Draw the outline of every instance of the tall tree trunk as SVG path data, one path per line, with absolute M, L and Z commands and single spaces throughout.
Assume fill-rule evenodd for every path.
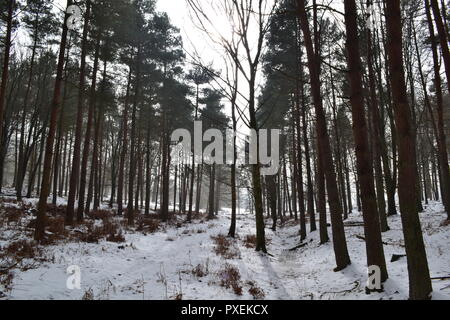
M 81 54 L 80 73 L 78 99 L 77 117 L 75 131 L 75 139 L 73 153 L 71 176 L 70 175 L 69 193 L 67 205 L 66 222 L 69 226 L 73 224 L 75 201 L 79 181 L 80 169 L 81 135 L 82 133 L 83 119 L 85 104 L 85 77 L 86 63 L 87 41 L 87 37 L 89 29 L 89 25 L 91 2 L 88 0 L 86 5 L 86 9 L 83 33 Z
M 123 213 L 123 192 L 124 186 L 125 164 L 126 157 L 128 150 L 128 125 L 129 101 L 131 86 L 131 81 L 132 71 L 130 67 L 128 78 L 128 81 L 125 99 L 125 104 L 123 112 L 123 136 L 119 167 L 117 192 L 118 214 L 120 217 Z
M 100 31 L 96 40 L 94 64 L 91 83 L 89 102 L 88 120 L 87 121 L 83 150 L 81 166 L 81 170 L 79 188 L 79 195 L 77 213 L 77 221 L 80 222 L 84 219 L 85 202 L 85 195 L 87 179 L 88 162 L 89 158 L 91 139 L 92 131 L 92 127 L 94 120 L 95 113 L 94 111 L 96 104 L 96 96 L 97 74 L 99 65 L 100 43 Z
M 214 216 L 215 191 L 216 179 L 216 164 L 212 164 L 210 170 L 210 178 L 209 191 L 208 214 L 208 218 L 213 220 Z
M 416 155 L 414 141 L 411 111 L 408 102 L 404 73 L 402 43 L 402 29 L 400 5 L 400 0 L 388 0 L 386 4 L 386 19 L 388 35 L 388 46 L 389 66 L 392 79 L 391 82 L 399 151 L 399 192 L 400 206 L 408 265 L 410 288 L 410 298 L 414 300 L 423 299 L 429 299 L 432 289 L 424 243 L 416 202 L 416 189 L 412 187 L 416 182 Z
M 140 90 L 141 72 L 140 68 L 141 64 L 141 45 L 139 45 L 137 54 L 136 59 L 136 78 L 134 102 L 133 101 L 132 114 L 131 131 L 130 138 L 131 142 L 130 157 L 130 166 L 128 188 L 128 196 L 127 217 L 128 223 L 130 226 L 134 225 L 134 218 L 133 197 L 134 185 L 136 174 L 137 161 L 136 156 L 136 134 L 137 110 L 140 98 Z
M 203 164 L 200 164 L 197 168 L 197 178 L 196 197 L 196 203 L 195 210 L 196 212 L 200 212 L 201 197 L 201 193 L 203 177 Z
M 307 115 L 306 105 L 303 105 L 302 112 L 303 139 L 304 145 L 305 151 L 304 149 L 306 163 L 307 183 L 307 210 L 310 220 L 310 231 L 313 232 L 317 230 L 315 213 L 314 202 L 313 185 L 311 167 L 310 150 L 308 134 Z
M 384 194 L 383 171 L 381 161 L 381 123 L 377 100 L 376 85 L 375 74 L 373 64 L 373 56 L 372 33 L 370 29 L 368 29 L 367 36 L 368 36 L 367 41 L 368 44 L 367 49 L 367 61 L 369 72 L 369 83 L 370 97 L 369 112 L 372 123 L 373 137 L 373 152 L 375 175 L 377 199 L 377 203 L 380 217 L 381 231 L 385 232 L 390 230 L 388 224 L 386 210 L 386 204 Z M 372 5 L 372 1 L 367 1 L 368 5 Z
M 318 59 L 313 48 L 306 9 L 304 0 L 297 0 L 298 8 L 298 12 L 300 23 L 303 33 L 308 59 L 308 67 L 310 72 L 311 86 L 313 99 L 316 113 L 317 133 L 319 149 L 319 153 L 323 156 L 322 161 L 328 193 L 328 198 L 331 215 L 333 235 L 333 243 L 337 267 L 335 269 L 336 272 L 344 269 L 351 264 L 350 258 L 348 252 L 345 233 L 342 218 L 342 209 L 337 188 L 335 168 L 334 168 L 324 109 L 322 103 L 320 83 L 320 77 L 318 67 Z
M 348 57 L 349 75 L 351 93 L 350 102 L 352 107 L 353 129 L 357 162 L 357 168 L 361 189 L 361 194 L 366 242 L 367 263 L 368 267 L 373 266 L 378 266 L 381 270 L 381 282 L 387 281 L 388 277 L 382 241 L 379 216 L 374 184 L 374 177 L 368 135 L 368 129 L 365 116 L 364 103 L 362 80 L 362 69 L 359 48 L 357 16 L 357 10 L 355 0 L 345 0 L 345 20 L 347 39 L 346 44 Z
M 305 107 L 304 102 L 304 86 L 297 81 L 296 90 L 296 102 L 294 103 L 295 129 L 296 134 L 295 141 L 295 150 L 297 161 L 296 165 L 297 167 L 297 189 L 299 205 L 300 221 L 300 241 L 304 241 L 307 237 L 306 226 L 306 217 L 304 195 L 303 172 L 303 160 L 301 144 L 302 141 L 301 136 L 300 104 L 302 99 L 303 104 L 303 108 Z M 302 72 L 300 72 L 300 76 L 302 79 Z M 299 58 L 301 60 L 301 53 Z M 301 70 L 301 67 L 298 69 Z
M 31 90 L 34 73 L 34 67 L 37 48 L 37 28 L 38 23 L 36 23 L 33 45 L 32 50 L 28 80 L 24 99 L 22 115 L 21 124 L 21 130 L 19 146 L 18 173 L 17 174 L 16 188 L 17 200 L 22 202 L 23 183 L 25 178 L 26 170 L 28 163 L 28 159 L 26 160 L 25 140 L 26 118 L 28 107 L 29 98 Z M 31 135 L 32 133 L 32 129 L 28 134 Z M 38 17 L 35 18 L 38 19 Z
M 257 252 L 261 251 L 267 253 L 266 245 L 265 232 L 265 225 L 263 209 L 262 191 L 261 182 L 261 173 L 260 169 L 259 156 L 256 164 L 251 165 L 252 182 L 253 192 L 253 196 L 255 209 L 256 227 L 256 250 Z M 249 84 L 250 97 L 249 102 L 250 128 L 259 132 L 257 119 L 256 116 L 255 85 L 256 69 L 251 77 Z M 257 139 L 257 149 L 259 155 L 259 136 Z
M 63 28 L 60 44 L 56 78 L 55 79 L 54 95 L 52 101 L 50 119 L 50 125 L 47 138 L 44 162 L 44 168 L 37 214 L 35 231 L 34 236 L 35 240 L 40 242 L 44 240 L 45 234 L 47 207 L 47 202 L 50 190 L 51 181 L 50 181 L 52 161 L 53 159 L 54 143 L 58 117 L 60 109 L 61 99 L 61 90 L 63 78 L 64 61 L 68 30 L 67 21 L 69 17 L 69 13 L 65 13 Z M 72 0 L 67 0 L 67 6 L 72 5 Z M 0 109 L 0 114 L 2 113 L 2 109 Z
M 326 204 L 326 197 L 325 180 L 323 167 L 321 157 L 320 155 L 317 155 L 317 162 L 316 160 L 317 165 L 316 176 L 315 180 L 317 181 L 317 209 L 319 213 L 319 224 L 320 240 L 320 244 L 324 244 L 329 242 L 328 229 L 327 217 Z
M 0 87 L 0 141 L 3 141 L 3 131 L 4 117 L 6 102 L 6 94 L 7 84 L 9 73 L 9 66 L 11 46 L 11 42 L 13 23 L 13 14 L 14 0 L 8 0 L 7 9 L 8 10 L 7 17 L 7 27 L 4 48 L 4 56 L 2 74 L 1 82 Z M 3 166 L 4 162 L 2 160 L 0 170 L 2 172 L 1 176 L 3 176 Z M 0 181 L 0 192 L 1 190 L 2 181 Z M 0 146 L 0 150 L 5 148 L 4 146 Z
M 428 0 L 431 1 L 431 5 L 434 16 L 440 42 L 441 46 L 442 55 L 444 62 L 447 79 L 448 89 L 450 95 L 450 52 L 448 43 L 449 39 L 447 38 L 447 34 L 437 0 Z M 429 4 L 427 0 L 426 3 L 427 10 L 429 10 Z M 432 39 L 434 39 L 434 35 L 433 37 Z
M 425 5 L 430 35 L 432 40 L 431 42 L 431 46 L 433 54 L 434 76 L 435 89 L 436 93 L 436 103 L 438 120 L 437 125 L 437 133 L 436 138 L 438 142 L 439 156 L 439 161 L 442 173 L 441 178 L 441 184 L 443 192 L 442 196 L 444 205 L 447 212 L 448 218 L 450 221 L 450 173 L 448 163 L 448 156 L 444 120 L 444 113 L 442 89 L 442 79 L 441 81 L 438 51 L 435 39 L 435 34 L 430 9 L 429 4 L 429 0 L 425 0 Z M 433 116 L 432 111 L 430 116 Z
M 237 151 L 237 145 L 236 147 L 237 139 L 234 133 L 232 142 L 233 148 L 233 161 L 231 165 L 231 211 L 231 222 L 229 231 L 228 235 L 233 238 L 236 236 L 236 222 L 237 216 L 236 212 L 237 202 L 236 171 Z M 238 74 L 239 70 L 236 66 L 235 73 L 235 87 L 233 91 L 231 102 L 232 112 L 232 118 L 233 132 L 237 132 L 236 102 L 237 98 Z M 199 191 L 197 187 L 197 194 Z

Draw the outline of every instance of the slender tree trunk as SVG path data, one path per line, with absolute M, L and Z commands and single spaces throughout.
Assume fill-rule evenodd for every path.
M 94 120 L 95 115 L 94 111 L 96 104 L 96 96 L 97 74 L 99 65 L 100 43 L 100 33 L 99 33 L 96 40 L 95 56 L 94 61 L 94 66 L 92 76 L 92 81 L 90 90 L 89 105 L 88 118 L 86 127 L 86 131 L 84 143 L 81 166 L 81 171 L 79 187 L 79 195 L 77 213 L 77 221 L 81 223 L 84 217 L 85 203 L 85 195 L 87 179 L 88 162 L 90 150 L 91 139 L 92 131 L 92 127 Z
M 375 175 L 377 198 L 377 203 L 380 217 L 381 231 L 385 232 L 390 230 L 388 224 L 386 210 L 386 204 L 384 194 L 383 172 L 381 162 L 381 122 L 378 108 L 377 99 L 375 78 L 375 74 L 373 66 L 373 58 L 372 33 L 370 29 L 368 29 L 367 36 L 368 36 L 367 43 L 368 43 L 367 50 L 367 60 L 369 72 L 369 79 L 370 99 L 369 114 L 371 115 L 373 136 L 372 138 L 373 142 L 373 152 Z M 372 1 L 368 1 L 368 5 L 372 5 Z
M 294 105 L 295 125 L 296 138 L 295 149 L 297 160 L 297 188 L 299 205 L 300 221 L 300 241 L 304 241 L 307 237 L 306 224 L 306 217 L 304 196 L 303 171 L 303 160 L 301 144 L 301 131 L 300 108 L 300 99 L 304 102 L 304 89 L 303 85 L 300 85 L 297 80 L 297 96 L 296 101 Z M 302 79 L 302 71 L 300 76 Z
M 125 105 L 123 113 L 123 135 L 122 148 L 120 158 L 119 168 L 118 183 L 117 199 L 118 207 L 118 215 L 122 217 L 123 211 L 123 192 L 124 186 L 125 164 L 126 157 L 128 150 L 128 125 L 129 101 L 131 86 L 131 80 L 132 72 L 130 67 L 128 79 L 127 89 L 125 99 Z
M 128 223 L 130 226 L 134 225 L 133 192 L 134 190 L 134 185 L 136 174 L 136 168 L 137 164 L 136 155 L 136 125 L 137 119 L 136 115 L 138 107 L 140 96 L 140 81 L 141 73 L 140 69 L 141 61 L 141 47 L 139 44 L 136 59 L 136 77 L 135 92 L 134 101 L 132 109 L 132 114 L 131 131 L 130 138 L 131 142 L 130 157 L 130 166 L 128 188 L 128 196 L 127 217 Z M 138 190 L 135 191 L 138 192 Z
M 445 131 L 444 118 L 444 113 L 442 89 L 442 82 L 440 74 L 439 58 L 437 46 L 435 40 L 435 34 L 430 9 L 429 4 L 429 0 L 425 0 L 425 5 L 430 35 L 432 39 L 431 44 L 433 55 L 434 75 L 434 79 L 436 95 L 436 103 L 438 120 L 436 138 L 438 143 L 439 155 L 439 161 L 442 173 L 441 178 L 441 184 L 443 192 L 442 197 L 443 203 L 447 212 L 448 218 L 450 221 L 450 172 L 448 162 L 449 164 Z M 430 116 L 433 116 L 432 110 Z M 435 124 L 434 120 L 432 124 Z
M 196 212 L 200 212 L 201 197 L 201 193 L 203 177 L 203 164 L 200 164 L 197 168 L 197 178 L 196 197 L 196 203 L 195 210 Z
M 208 218 L 213 220 L 214 216 L 215 190 L 216 181 L 215 183 L 216 169 L 216 164 L 212 164 L 210 170 L 210 178 L 209 191 Z
M 304 149 L 305 154 L 307 179 L 307 211 L 309 215 L 310 221 L 310 231 L 313 232 L 317 230 L 315 212 L 314 204 L 313 185 L 311 169 L 310 149 L 309 142 L 308 134 L 307 115 L 306 116 L 307 111 L 306 105 L 303 105 L 302 112 L 303 139 L 304 145 L 305 151 Z
M 257 164 L 253 164 L 251 167 L 253 193 L 255 210 L 256 224 L 256 250 L 257 252 L 261 251 L 267 253 L 266 245 L 265 232 L 265 225 L 263 209 L 262 191 L 261 184 L 261 174 L 260 169 L 259 156 L 258 158 Z M 258 127 L 256 115 L 255 100 L 255 81 L 256 71 L 252 75 L 251 81 L 249 83 L 250 98 L 249 101 L 250 128 L 256 130 L 257 134 L 259 132 Z M 259 138 L 258 136 L 257 147 L 258 153 L 259 155 Z
M 71 172 L 66 217 L 66 222 L 68 225 L 72 225 L 75 211 L 75 200 L 79 181 L 80 171 L 81 134 L 82 134 L 83 119 L 85 104 L 85 78 L 86 64 L 87 42 L 87 38 L 89 30 L 89 24 L 91 3 L 87 0 L 83 33 L 81 53 L 80 76 L 79 83 L 78 100 L 77 117 L 75 131 L 75 138 L 72 163 L 72 168 Z
M 6 102 L 6 92 L 9 73 L 9 66 L 11 46 L 11 42 L 13 23 L 13 16 L 14 0 L 8 0 L 7 9 L 7 27 L 5 40 L 4 47 L 4 56 L 2 74 L 1 82 L 0 87 L 0 141 L 3 141 L 3 131 L 4 117 Z M 2 172 L 1 176 L 3 176 L 3 166 L 4 162 L 2 160 L 0 170 Z M 1 192 L 2 181 L 0 181 L 0 190 Z M 4 146 L 0 146 L 0 150 L 4 149 Z
M 298 12 L 300 23 L 303 33 L 308 59 L 308 66 L 310 73 L 311 85 L 312 93 L 316 114 L 318 145 L 319 153 L 323 156 L 322 161 L 328 192 L 328 198 L 332 221 L 333 239 L 333 243 L 337 267 L 336 266 L 335 271 L 339 271 L 344 269 L 351 264 L 350 258 L 348 252 L 345 233 L 342 218 L 342 208 L 340 203 L 336 179 L 336 175 L 332 157 L 330 144 L 326 122 L 325 114 L 322 103 L 320 84 L 320 77 L 318 69 L 318 58 L 314 52 L 304 0 L 297 0 L 298 8 Z
M 410 288 L 410 298 L 414 300 L 423 299 L 429 299 L 432 289 L 428 265 L 420 222 L 416 204 L 416 189 L 412 187 L 416 182 L 416 158 L 413 133 L 412 116 L 407 97 L 402 51 L 402 30 L 400 4 L 400 0 L 388 0 L 386 4 L 386 18 L 388 37 L 388 46 L 389 66 L 392 79 L 391 83 L 397 132 L 397 139 L 399 150 L 399 192 L 400 206 L 408 265 Z
M 365 116 L 363 91 L 362 80 L 362 69 L 359 48 L 357 16 L 357 8 L 354 0 L 345 0 L 345 21 L 347 37 L 346 45 L 348 57 L 349 75 L 351 93 L 350 102 L 352 107 L 353 129 L 356 153 L 358 175 L 360 180 L 365 234 L 366 238 L 366 243 L 367 263 L 368 267 L 373 266 L 378 266 L 381 270 L 381 282 L 387 281 L 388 277 L 382 241 L 380 226 L 380 221 L 375 191 L 373 170 L 368 135 L 368 129 Z
M 329 242 L 328 229 L 327 217 L 326 204 L 326 197 L 325 180 L 323 167 L 321 157 L 318 153 L 316 162 L 317 164 L 316 178 L 317 184 L 318 198 L 317 205 L 317 209 L 319 213 L 319 224 L 320 240 L 320 244 L 324 244 Z
M 437 0 L 428 0 L 431 1 L 431 6 L 434 16 L 440 42 L 441 46 L 442 55 L 444 62 L 445 70 L 447 78 L 448 89 L 450 95 L 450 52 L 448 42 L 446 29 L 443 21 L 438 2 Z M 429 10 L 429 4 L 427 0 L 426 3 L 427 10 Z M 432 39 L 434 39 L 434 35 L 433 37 Z
M 25 144 L 26 114 L 27 116 L 28 103 L 31 90 L 34 71 L 35 58 L 37 49 L 37 26 L 35 30 L 33 45 L 31 57 L 30 68 L 27 86 L 24 99 L 22 115 L 21 124 L 21 132 L 19 148 L 18 170 L 17 175 L 16 188 L 17 200 L 22 201 L 23 184 L 25 178 L 26 170 L 28 162 L 25 158 L 25 154 L 26 152 L 24 144 Z M 31 131 L 27 133 L 31 136 L 32 132 Z M 35 18 L 38 19 L 38 17 Z
M 53 160 L 54 143 L 58 117 L 60 109 L 61 99 L 61 90 L 63 78 L 64 61 L 68 30 L 66 22 L 70 16 L 66 13 L 64 19 L 63 29 L 60 44 L 56 78 L 55 79 L 54 95 L 52 101 L 50 119 L 50 125 L 47 138 L 42 182 L 38 207 L 35 232 L 34 235 L 35 240 L 40 242 L 44 240 L 45 234 L 47 207 L 47 202 L 50 190 L 51 180 L 50 182 L 52 160 Z M 67 2 L 67 6 L 71 5 L 73 1 L 69 0 Z M 2 117 L 3 108 L 0 108 L 0 117 Z M 0 94 L 0 101 L 4 100 Z
M 234 133 L 232 142 L 233 148 L 233 161 L 231 165 L 231 210 L 232 208 L 231 217 L 231 222 L 229 231 L 228 235 L 233 238 L 236 236 L 236 221 L 237 217 L 236 210 L 237 203 L 236 172 L 237 150 L 236 146 L 237 140 L 236 136 Z M 231 101 L 232 109 L 232 116 L 233 132 L 235 133 L 237 130 L 236 105 L 238 80 L 238 69 L 236 66 L 235 75 L 235 86 L 232 97 Z M 197 194 L 199 191 L 197 186 L 197 188 Z

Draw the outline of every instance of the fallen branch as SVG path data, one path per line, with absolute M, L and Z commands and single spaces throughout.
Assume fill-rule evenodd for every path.
M 10 266 L 6 267 L 0 268 L 0 274 L 9 272 L 11 270 L 15 268 L 20 264 L 21 264 L 22 260 L 21 260 L 16 263 Z
M 320 295 L 320 299 L 326 294 L 341 294 L 350 293 L 356 290 L 360 287 L 360 282 L 358 281 L 356 281 L 354 282 L 355 286 L 353 288 L 336 292 L 325 292 Z
M 404 247 L 405 247 L 405 245 L 400 243 L 395 243 L 381 242 L 385 245 L 397 246 Z M 355 237 L 361 240 L 366 241 L 365 237 L 358 235 L 355 236 Z
M 295 247 L 288 250 L 289 251 L 295 251 L 301 248 L 306 246 L 308 243 L 305 242 L 305 243 L 299 245 Z
M 393 254 L 391 260 L 391 262 L 395 262 L 401 259 L 402 258 L 407 257 L 406 255 L 402 254 Z
M 344 223 L 344 227 L 364 227 L 364 223 L 362 222 L 346 222 L 348 223 Z
M 449 280 L 450 278 L 450 276 L 444 276 L 442 277 L 434 277 L 430 279 L 432 280 Z

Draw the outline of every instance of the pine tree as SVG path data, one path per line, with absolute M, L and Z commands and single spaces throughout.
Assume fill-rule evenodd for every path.
M 389 68 L 392 79 L 391 83 L 397 134 L 399 154 L 399 194 L 400 206 L 407 257 L 410 286 L 410 298 L 415 300 L 422 299 L 429 299 L 432 289 L 427 260 L 417 206 L 417 196 L 416 189 L 412 187 L 416 185 L 416 155 L 414 143 L 412 123 L 412 116 L 407 96 L 402 53 L 402 32 L 400 4 L 399 0 L 386 1 L 386 20 L 388 39 Z
M 362 81 L 362 70 L 359 47 L 356 3 L 352 0 L 345 0 L 345 21 L 347 37 L 347 47 L 349 74 L 351 91 L 350 103 L 352 107 L 353 123 L 358 175 L 360 183 L 362 197 L 361 198 L 364 221 L 364 227 L 366 238 L 366 243 L 367 261 L 368 267 L 373 266 L 378 266 L 381 270 L 381 282 L 387 281 L 388 277 L 383 247 L 380 226 L 380 222 L 374 184 L 374 179 L 372 163 L 370 156 L 368 133 L 368 128 L 365 114 Z
M 58 116 L 60 111 L 61 97 L 61 89 L 62 83 L 65 53 L 65 49 L 67 44 L 67 39 L 68 29 L 67 22 L 70 16 L 66 11 L 64 19 L 60 44 L 57 71 L 53 99 L 52 101 L 49 128 L 45 151 L 44 164 L 38 208 L 36 223 L 35 234 L 34 236 L 36 241 L 44 241 L 45 233 L 47 201 L 50 191 L 50 187 L 51 169 L 54 152 L 54 143 Z M 67 2 L 67 7 L 71 6 L 73 1 L 69 0 Z

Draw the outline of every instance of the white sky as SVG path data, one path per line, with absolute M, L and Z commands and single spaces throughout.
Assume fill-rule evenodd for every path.
M 184 48 L 187 53 L 186 55 L 188 62 L 192 60 L 192 56 L 199 55 L 204 64 L 213 63 L 213 67 L 217 70 L 226 71 L 224 59 L 226 55 L 220 45 L 211 41 L 209 37 L 201 30 L 196 25 L 197 21 L 193 22 L 191 15 L 191 10 L 186 0 L 158 0 L 157 5 L 157 10 L 167 12 L 173 25 L 180 29 L 180 33 L 183 39 Z M 220 35 L 231 39 L 231 24 L 226 16 L 218 14 L 221 10 L 216 7 L 220 6 L 219 0 L 199 0 L 203 8 L 214 23 L 214 26 L 205 25 L 210 33 L 214 35 Z M 249 91 L 244 78 L 240 76 L 239 92 L 245 97 Z M 244 122 L 240 121 L 238 125 L 238 136 L 241 138 L 249 133 Z M 248 111 L 245 109 L 247 102 L 240 98 L 239 104 L 241 109 L 245 110 L 245 115 L 248 116 Z M 231 116 L 231 106 L 224 98 L 223 102 L 226 107 L 225 113 Z M 257 36 L 257 32 L 255 32 L 254 42 L 256 47 Z M 251 36 L 252 32 L 250 32 L 250 41 L 252 41 Z M 212 7 L 218 10 L 216 13 Z M 258 78 L 262 79 L 261 73 Z

